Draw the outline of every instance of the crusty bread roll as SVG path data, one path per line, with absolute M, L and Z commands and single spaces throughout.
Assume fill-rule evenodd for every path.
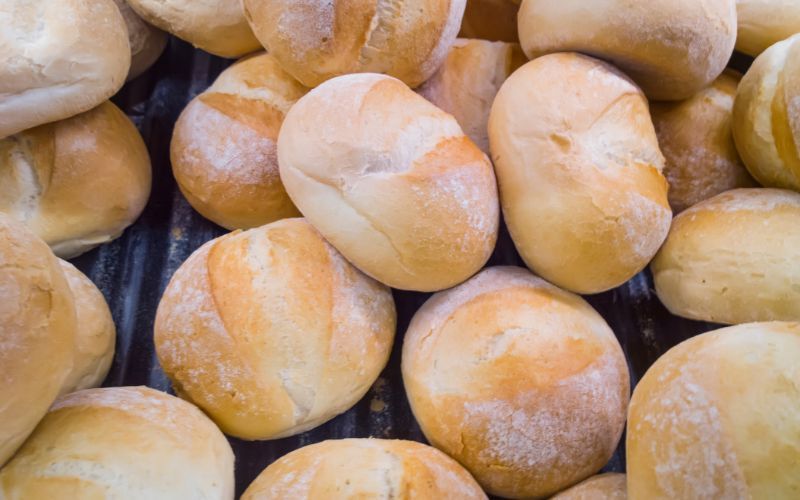
M 580 297 L 558 289 L 519 267 L 489 267 L 462 285 L 435 295 L 416 312 L 406 333 L 402 355 L 402 375 L 413 412 L 429 442 L 457 460 L 469 470 L 489 493 L 510 498 L 536 498 L 551 495 L 596 473 L 612 455 L 622 434 L 629 394 L 629 374 L 621 347 L 605 321 Z
M 752 188 L 728 191 L 692 207 L 675 218 L 668 238 L 651 265 L 657 294 L 666 307 L 674 314 L 693 319 L 727 324 L 777 320 L 800 320 L 800 194 L 785 190 Z
M 160 56 L 166 46 L 167 40 L 166 33 L 148 24 L 131 8 L 126 0 L 114 0 L 122 15 L 127 27 L 131 54 L 131 65 L 127 79 L 132 80 L 148 69 Z
M 223 72 L 211 87 L 191 101 L 177 121 L 171 142 L 171 159 L 173 172 L 180 188 L 192 206 L 205 217 L 228 229 L 257 227 L 283 218 L 296 217 L 299 213 L 290 200 L 280 180 L 277 159 L 277 136 L 286 111 L 308 90 L 282 70 L 272 55 L 262 53 L 238 62 Z
M 733 117 L 733 130 L 735 142 L 742 159 L 752 175 L 763 185 L 800 190 L 800 101 L 800 33 L 769 48 L 757 58 L 740 83 L 734 104 Z
M 727 69 L 713 84 L 685 101 L 651 103 L 651 112 L 660 148 L 666 160 L 664 173 L 669 183 L 668 201 L 675 212 L 680 212 L 699 202 L 731 189 L 742 187 L 752 187 L 756 185 L 739 157 L 732 135 L 732 114 L 733 104 L 740 75 Z
M 73 499 L 189 499 L 234 500 L 234 457 L 229 444 L 217 427 L 197 408 L 180 399 L 146 387 L 116 387 L 80 391 L 59 398 L 18 453 L 0 472 L 0 497 L 11 500 L 56 498 Z
M 423 291 L 444 289 L 462 282 L 481 268 L 488 259 L 496 241 L 499 222 L 499 211 L 495 178 L 489 160 L 462 131 L 455 119 L 434 106 L 394 78 L 373 74 L 340 76 L 309 92 L 289 112 L 279 134 L 278 151 L 281 178 L 292 200 L 309 221 L 354 265 L 379 281 L 395 288 Z
M 284 499 L 302 500 L 321 499 L 450 499 L 455 500 L 486 499 L 486 496 L 468 472 L 455 461 L 434 448 L 414 441 L 370 439 L 343 439 L 325 441 L 298 449 L 274 462 L 259 475 L 244 493 L 241 500 L 261 500 Z
M 119 10 L 112 0 L 3 0 L 0 4 L 0 74 L 0 139 L 41 124 L 68 118 L 93 108 L 112 96 L 124 83 L 131 64 L 131 56 L 125 23 Z
M 176 271 L 159 305 L 155 322 L 155 341 L 157 356 L 179 395 L 198 404 L 226 433 L 246 439 L 273 439 L 300 433 L 319 425 L 352 407 L 367 391 L 387 362 L 395 330 L 396 315 L 390 290 L 360 273 L 332 248 L 304 219 L 285 219 L 256 229 L 228 234 L 203 245 Z
M 256 36 L 267 49 L 281 64 L 286 71 L 308 87 L 315 87 L 326 80 L 343 74 L 367 72 L 384 73 L 395 77 L 415 88 L 430 77 L 442 62 L 459 29 L 466 0 L 409 0 L 399 1 L 371 0 L 331 0 L 323 2 L 312 0 L 243 0 L 246 16 Z
M 518 42 L 517 23 L 517 14 L 520 4 L 520 0 L 467 0 L 461 27 L 460 36 L 467 38 L 474 38 L 510 42 Z
M 149 197 L 151 182 L 151 167 L 147 149 L 137 129 L 125 114 L 108 100 L 96 108 L 71 118 L 29 130 L 0 141 L 0 210 L 24 222 L 62 258 L 71 258 L 118 237 L 139 216 Z
M 6 462 L 34 428 L 57 396 L 72 367 L 76 325 L 75 304 L 68 284 L 57 260 L 47 246 L 26 228 L 0 213 L 0 382 L 0 467 Z
M 197 48 L 218 56 L 232 58 L 239 57 L 254 51 L 261 49 L 244 16 L 241 0 L 204 0 L 200 1 L 184 0 L 127 0 L 131 7 L 147 22 L 188 42 Z
M 572 53 L 546 55 L 526 64 L 507 79 L 499 91 L 491 111 L 489 126 L 491 149 L 500 188 L 504 217 L 517 249 L 528 266 L 537 274 L 561 287 L 580 293 L 596 293 L 618 286 L 632 277 L 647 265 L 667 235 L 671 219 L 667 196 L 667 183 L 661 172 L 664 164 L 644 95 L 633 83 L 611 66 L 592 58 Z
M 602 58 L 615 64 L 640 85 L 649 98 L 659 100 L 676 100 L 688 98 L 712 82 L 724 69 L 732 53 L 736 37 L 736 15 L 735 0 L 650 0 L 646 1 L 612 0 L 593 1 L 579 0 L 523 0 L 518 16 L 520 41 L 523 49 L 530 58 L 553 52 L 576 51 Z
M 795 0 L 737 0 L 738 34 L 736 44 L 736 50 L 755 57 L 772 45 L 782 40 L 800 32 L 800 3 Z
M 116 333 L 114 322 L 104 296 L 89 278 L 67 261 L 59 259 L 59 263 L 72 293 L 75 305 L 77 323 L 74 354 L 72 368 L 60 391 L 62 395 L 76 391 L 100 386 L 104 380 L 113 361 Z
M 626 478 L 625 474 L 615 473 L 606 473 L 591 477 L 572 487 L 554 496 L 551 500 L 627 500 L 626 487 Z
M 457 39 L 440 69 L 425 83 L 417 89 L 418 93 L 443 110 L 453 115 L 466 133 L 482 151 L 489 154 L 489 144 L 487 124 L 492 103 L 500 87 L 507 77 L 527 60 L 517 44 L 479 40 Z
M 678 345 L 659 358 L 637 385 L 631 401 L 626 439 L 628 496 L 632 499 L 678 499 L 717 498 L 794 499 L 800 491 L 800 402 L 800 372 L 796 361 L 800 358 L 800 323 L 754 323 L 726 328 L 697 336 Z

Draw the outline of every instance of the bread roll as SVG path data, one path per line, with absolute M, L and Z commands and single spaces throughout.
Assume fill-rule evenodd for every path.
M 789 191 L 773 189 L 738 189 L 723 193 L 692 207 L 675 218 L 669 236 L 651 265 L 658 297 L 673 314 L 693 319 L 728 324 L 776 320 L 800 320 L 800 234 L 800 194 Z
M 467 38 L 474 38 L 510 42 L 518 42 L 517 23 L 517 14 L 521 0 L 467 0 L 461 27 L 460 36 Z
M 629 378 L 626 362 L 618 341 L 604 320 L 580 297 L 558 289 L 519 267 L 489 267 L 462 285 L 435 295 L 416 312 L 406 333 L 402 355 L 402 375 L 413 413 L 429 442 L 462 463 L 490 494 L 511 498 L 535 498 L 549 496 L 596 473 L 612 455 L 622 434 L 629 393 Z
M 633 83 L 611 66 L 594 59 L 573 53 L 544 56 L 528 63 L 511 75 L 501 88 L 492 107 L 489 125 L 491 149 L 500 188 L 504 217 L 517 249 L 528 266 L 537 274 L 559 286 L 578 293 L 596 293 L 616 287 L 631 278 L 647 265 L 667 235 L 671 219 L 667 196 L 667 183 L 661 172 L 664 164 L 644 95 Z
M 116 331 L 111 313 L 103 295 L 89 278 L 67 261 L 59 259 L 59 263 L 72 293 L 75 304 L 77 324 L 72 368 L 60 391 L 62 395 L 76 391 L 101 386 L 110 368 L 114 354 Z
M 205 0 L 201 1 L 183 0 L 127 0 L 131 7 L 147 22 L 188 42 L 197 48 L 221 57 L 236 58 L 262 48 L 247 24 L 240 0 Z
M 626 487 L 626 478 L 625 474 L 615 473 L 606 473 L 591 477 L 551 498 L 551 500 L 627 500 Z
M 0 213 L 0 381 L 0 467 L 7 461 L 35 427 L 56 397 L 72 366 L 76 324 L 75 305 L 69 287 L 57 260 L 47 246 L 23 226 Z
M 326 441 L 297 449 L 273 463 L 260 474 L 244 493 L 242 500 L 291 499 L 295 500 L 312 499 L 356 498 L 417 499 L 450 499 L 455 500 L 486 499 L 486 496 L 469 473 L 455 461 L 434 448 L 413 441 L 370 439 L 344 439 Z
M 135 126 L 122 111 L 108 101 L 96 108 L 72 118 L 32 129 L 0 141 L 0 210 L 24 222 L 62 258 L 71 258 L 118 237 L 141 213 L 149 196 L 151 184 L 151 169 L 147 149 Z
M 733 130 L 735 142 L 742 159 L 750 172 L 760 183 L 766 186 L 800 190 L 800 106 L 800 38 L 800 34 L 772 46 L 757 58 L 740 83 L 733 110 Z
M 770 46 L 782 40 L 800 32 L 800 4 L 795 0 L 737 0 L 738 34 L 736 44 L 736 50 L 754 57 L 759 55 Z
M 128 4 L 126 0 L 114 0 L 126 23 L 131 51 L 131 66 L 127 79 L 132 80 L 148 69 L 160 56 L 166 46 L 167 40 L 166 33 L 144 22 Z
M 387 362 L 393 340 L 396 319 L 393 299 L 389 289 L 366 277 L 349 264 L 303 219 L 286 219 L 256 229 L 232 233 L 203 245 L 180 267 L 171 280 L 158 307 L 155 323 L 155 347 L 162 367 L 173 382 L 176 393 L 198 405 L 227 433 L 245 439 L 273 439 L 293 435 L 314 428 L 350 408 L 366 393 Z
M 723 498 L 782 499 L 796 498 L 800 488 L 800 403 L 798 392 L 800 377 L 796 361 L 800 358 L 800 326 L 796 323 L 755 323 L 718 330 L 689 339 L 670 350 L 651 367 L 636 387 L 631 401 L 627 434 L 627 489 L 631 499 Z
M 95 107 L 117 92 L 124 82 L 131 64 L 131 54 L 124 20 L 112 0 L 3 0 L 0 4 L 0 74 L 0 139 L 42 124 L 68 118 Z
M 373 0 L 331 0 L 323 2 L 315 0 L 243 0 L 246 16 L 256 36 L 287 72 L 308 87 L 314 87 L 329 79 L 343 74 L 368 72 L 383 73 L 396 77 L 412 87 L 416 87 L 430 77 L 443 61 L 459 29 L 466 0 L 413 0 L 395 1 Z
M 64 396 L 57 400 L 30 438 L 11 461 L 0 472 L 0 497 L 11 500 L 56 498 L 87 499 L 189 499 L 232 500 L 234 496 L 234 455 L 224 436 L 201 411 L 180 399 L 146 387 L 116 387 L 81 391 Z
M 462 282 L 481 268 L 489 258 L 497 237 L 499 213 L 495 179 L 489 160 L 462 131 L 455 119 L 431 104 L 394 78 L 373 74 L 342 76 L 328 82 L 301 98 L 288 114 L 279 135 L 278 152 L 281 178 L 290 197 L 306 217 L 338 251 L 363 272 L 392 287 L 420 291 L 431 291 L 447 288 Z
M 660 148 L 666 159 L 664 173 L 669 183 L 669 202 L 675 212 L 680 212 L 699 202 L 731 189 L 742 187 L 752 187 L 756 185 L 738 155 L 731 131 L 733 103 L 740 75 L 727 69 L 713 84 L 687 100 L 676 102 L 651 102 L 652 116 Z
M 527 60 L 517 44 L 479 40 L 456 39 L 444 63 L 434 75 L 418 89 L 419 93 L 438 107 L 454 116 L 465 132 L 483 152 L 489 154 L 489 144 L 487 124 L 492 103 L 500 87 L 507 77 Z
M 523 0 L 518 16 L 520 41 L 524 52 L 531 58 L 554 52 L 576 51 L 604 59 L 615 64 L 640 85 L 650 100 L 678 100 L 688 98 L 711 83 L 724 69 L 732 53 L 736 37 L 736 13 L 735 0 L 653 0 L 645 1 L 613 0 L 592 1 L 580 0 Z
M 229 229 L 257 227 L 283 218 L 296 217 L 299 213 L 290 200 L 280 180 L 277 159 L 277 137 L 283 118 L 293 103 L 308 90 L 282 70 L 271 55 L 262 53 L 238 62 L 223 72 L 211 87 L 191 101 L 177 121 L 171 142 L 171 159 L 173 172 L 180 188 L 192 206 L 203 215 L 214 222 Z

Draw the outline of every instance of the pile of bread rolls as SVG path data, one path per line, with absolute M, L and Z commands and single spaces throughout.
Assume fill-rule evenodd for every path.
M 226 437 L 269 441 L 315 429 L 361 401 L 398 349 L 407 401 L 428 443 L 364 438 L 324 441 L 293 451 L 267 467 L 244 491 L 244 499 L 417 498 L 797 498 L 800 494 L 800 128 L 800 3 L 786 0 L 653 0 L 647 1 L 519 0 L 0 0 L 0 280 L 0 498 L 234 498 L 234 456 Z M 120 236 L 146 208 L 152 180 L 148 149 L 132 121 L 108 99 L 158 60 L 170 34 L 216 56 L 239 59 L 187 105 L 175 125 L 169 154 L 176 185 L 198 213 L 231 232 L 199 246 L 170 278 L 153 322 L 156 355 L 177 396 L 144 387 L 100 387 L 113 361 L 115 326 L 105 297 L 87 277 L 66 261 Z M 649 266 L 660 302 L 677 317 L 731 325 L 684 341 L 660 357 L 633 389 L 623 346 L 602 316 L 580 294 L 597 294 L 622 285 Z M 393 290 L 433 293 L 399 333 Z M 525 267 L 487 266 L 504 222 Z M 626 432 L 626 474 L 602 472 Z M 744 75 L 726 68 L 734 49 L 756 58 Z

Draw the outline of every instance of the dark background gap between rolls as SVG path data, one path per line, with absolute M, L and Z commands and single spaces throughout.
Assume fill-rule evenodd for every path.
M 150 152 L 153 169 L 153 191 L 144 213 L 120 238 L 71 261 L 96 283 L 108 300 L 117 328 L 116 355 L 104 386 L 145 385 L 172 393 L 170 383 L 160 368 L 153 345 L 153 323 L 158 302 L 172 274 L 191 253 L 205 242 L 226 233 L 224 229 L 206 220 L 191 208 L 176 186 L 169 163 L 169 146 L 174 122 L 189 100 L 207 88 L 232 61 L 212 56 L 172 37 L 166 51 L 156 65 L 139 78 L 127 84 L 112 100 L 130 116 L 141 132 Z M 400 373 L 400 354 L 404 333 L 413 314 L 431 294 L 394 290 L 398 319 L 397 335 L 389 363 L 377 382 L 355 407 L 312 431 L 281 440 L 248 442 L 229 438 L 236 456 L 236 489 L 237 497 L 266 466 L 294 449 L 330 438 L 373 437 L 425 441 L 407 403 Z M 672 346 L 696 334 L 713 329 L 717 325 L 680 319 L 668 313 L 654 294 L 651 275 L 646 270 L 618 289 L 586 298 L 605 319 L 614 331 L 626 355 L 633 386 L 656 359 Z M 497 246 L 488 265 L 523 265 L 503 224 Z M 617 451 L 603 470 L 623 472 L 625 468 L 624 435 Z M 735 53 L 730 65 L 743 73 L 752 60 Z

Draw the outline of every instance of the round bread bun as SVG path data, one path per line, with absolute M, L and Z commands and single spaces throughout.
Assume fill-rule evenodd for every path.
M 0 5 L 0 83 L 0 139 L 39 125 L 71 117 L 95 107 L 116 93 L 123 86 L 131 64 L 131 53 L 124 19 L 112 0 L 4 0 Z
M 628 494 L 632 499 L 671 498 L 729 498 L 784 499 L 797 498 L 800 488 L 800 399 L 798 392 L 800 377 L 796 361 L 800 358 L 800 323 L 754 323 L 721 329 L 694 337 L 673 348 L 656 361 L 637 385 L 631 401 L 626 441 Z
M 396 317 L 391 291 L 359 272 L 331 247 L 304 219 L 285 219 L 256 229 L 232 233 L 208 242 L 189 257 L 172 278 L 159 305 L 155 322 L 155 347 L 162 366 L 180 396 L 197 404 L 228 434 L 245 439 L 274 439 L 297 434 L 318 426 L 353 406 L 368 390 L 388 361 L 395 331 Z
M 107 101 L 96 108 L 69 119 L 41 126 L 4 139 L 0 141 L 0 210 L 24 222 L 62 258 L 71 258 L 120 236 L 125 228 L 136 220 L 144 208 L 150 193 L 151 170 L 148 152 L 139 132 L 127 116 L 112 103 Z
M 245 491 L 242 500 L 350 498 L 422 499 L 482 500 L 487 498 L 479 486 L 466 470 L 454 460 L 434 448 L 412 441 L 372 439 L 343 439 L 325 441 L 300 448 L 284 456 L 265 469 Z
M 127 0 L 114 0 L 122 15 L 126 24 L 131 52 L 131 65 L 127 80 L 131 80 L 140 75 L 156 62 L 167 45 L 167 34 L 143 21 L 128 4 Z
M 289 199 L 280 180 L 277 158 L 277 144 L 278 133 L 285 115 L 294 102 L 308 91 L 282 69 L 275 59 L 264 52 L 238 62 L 224 71 L 210 88 L 191 101 L 176 122 L 171 145 L 171 158 L 172 168 L 179 187 L 191 205 L 205 217 L 228 229 L 253 228 L 278 220 L 301 215 Z
M 58 259 L 60 266 L 66 278 L 75 302 L 77 323 L 75 346 L 72 369 L 61 389 L 60 394 L 67 394 L 76 391 L 100 386 L 108 373 L 113 360 L 116 334 L 114 322 L 104 296 L 89 278 L 67 261 Z
M 462 285 L 434 295 L 416 312 L 406 333 L 402 354 L 403 379 L 413 413 L 429 442 L 464 465 L 490 494 L 511 498 L 535 498 L 549 496 L 598 472 L 612 456 L 623 430 L 629 394 L 629 375 L 623 351 L 607 323 L 580 297 L 561 290 L 519 267 L 498 267 L 486 269 Z
M 57 260 L 46 244 L 17 222 L 0 213 L 0 381 L 0 467 L 6 462 L 32 431 L 57 396 L 72 367 L 76 325 L 75 304 L 68 284 Z
M 738 34 L 735 49 L 743 53 L 755 57 L 772 45 L 791 36 L 800 32 L 800 4 L 795 0 L 737 0 Z
M 344 74 L 371 72 L 388 74 L 401 80 L 412 87 L 418 86 L 430 77 L 443 61 L 458 32 L 465 6 L 466 0 L 407 0 L 401 1 L 363 0 L 243 0 L 246 16 L 256 36 L 270 53 L 275 56 L 285 70 L 306 86 L 314 87 L 331 78 Z
M 526 64 L 509 77 L 499 91 L 492 108 L 489 123 L 491 150 L 499 184 L 504 217 L 513 240 L 524 261 L 536 274 L 561 287 L 579 293 L 597 293 L 613 288 L 627 281 L 648 264 L 668 233 L 671 217 L 667 196 L 668 185 L 661 172 L 664 164 L 648 109 L 648 102 L 638 87 L 613 67 L 596 59 L 572 53 L 546 55 Z
M 524 51 L 531 58 L 554 52 L 572 51 L 585 53 L 614 63 L 640 85 L 650 100 L 678 100 L 688 98 L 715 80 L 724 69 L 733 51 L 736 37 L 736 11 L 735 0 L 652 0 L 645 1 L 611 0 L 588 2 L 584 0 L 523 0 L 518 17 L 520 42 Z
M 517 15 L 519 8 L 520 0 L 467 0 L 459 36 L 466 38 L 473 38 L 509 42 L 518 42 L 517 23 Z
M 551 500 L 627 500 L 626 485 L 626 478 L 625 474 L 615 473 L 606 473 L 591 477 L 551 498 Z
M 734 324 L 755 321 L 800 320 L 800 237 L 800 194 L 784 190 L 752 188 L 727 191 L 686 210 L 674 219 L 668 238 L 651 265 L 658 297 L 673 314 L 692 319 L 728 324 Z
M 677 213 L 699 202 L 731 189 L 742 187 L 754 187 L 756 184 L 739 157 L 732 135 L 732 116 L 733 104 L 740 75 L 727 69 L 713 84 L 687 100 L 676 102 L 651 102 L 651 112 L 660 148 L 666 160 L 664 173 L 669 183 L 668 197 L 672 209 Z
M 736 145 L 743 161 L 754 178 L 766 186 L 800 190 L 800 104 L 800 33 L 769 48 L 756 59 L 740 83 L 733 108 L 733 132 Z
M 173 396 L 145 387 L 115 387 L 80 391 L 59 398 L 30 437 L 15 456 L 0 472 L 0 497 L 11 499 L 69 498 L 76 499 L 189 499 L 234 500 L 234 456 L 229 444 L 217 427 L 197 408 Z
M 232 58 L 239 57 L 262 48 L 249 27 L 244 15 L 241 0 L 206 0 L 202 1 L 180 0 L 127 0 L 131 7 L 147 22 L 186 41 L 197 48 L 221 57 Z
M 418 93 L 443 110 L 454 116 L 466 134 L 485 153 L 489 154 L 489 144 L 487 124 L 492 103 L 501 85 L 510 74 L 527 61 L 518 44 L 480 40 L 457 39 L 441 67 L 430 79 L 417 89 Z
M 379 281 L 395 288 L 422 291 L 440 290 L 461 283 L 484 266 L 494 248 L 499 224 L 499 211 L 495 178 L 490 161 L 463 132 L 455 119 L 412 91 L 397 79 L 375 74 L 345 75 L 327 82 L 301 98 L 288 114 L 279 134 L 278 153 L 281 178 L 291 199 L 305 216 L 336 249 L 358 268 Z

